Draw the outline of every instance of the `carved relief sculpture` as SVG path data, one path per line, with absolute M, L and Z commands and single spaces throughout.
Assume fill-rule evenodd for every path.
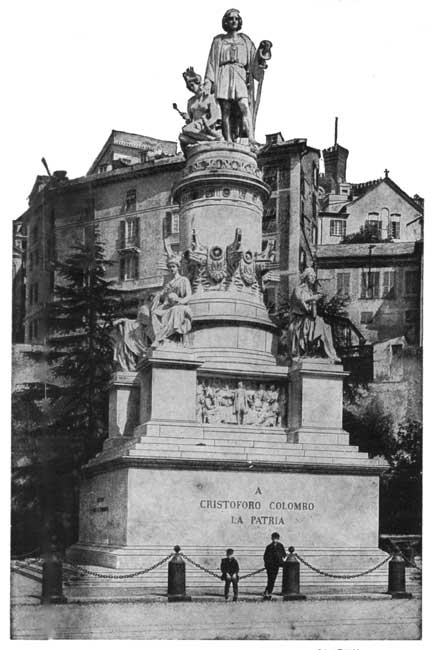
M 302 273 L 300 284 L 294 289 L 291 299 L 289 321 L 287 334 L 289 354 L 292 359 L 307 356 L 321 356 L 329 358 L 336 363 L 340 362 L 334 346 L 331 327 L 322 317 L 317 315 L 316 303 L 322 295 L 314 291 L 316 280 L 316 275 L 313 268 L 309 267 Z
M 166 284 L 162 290 L 155 295 L 151 308 L 152 325 L 155 337 L 152 347 L 155 348 L 159 346 L 167 339 L 172 339 L 180 342 L 184 342 L 184 337 L 191 329 L 192 313 L 188 305 L 192 293 L 190 283 L 187 277 L 180 275 L 180 257 L 176 255 L 172 255 L 168 260 L 167 267 L 172 277 Z
M 273 384 L 260 383 L 248 380 L 242 381 L 214 379 L 199 381 L 197 389 L 197 420 L 202 423 L 209 424 L 236 424 L 244 426 L 251 426 L 274 427 L 283 426 L 286 412 L 286 402 L 284 389 Z

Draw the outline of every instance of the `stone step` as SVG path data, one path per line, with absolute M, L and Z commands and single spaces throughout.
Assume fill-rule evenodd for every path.
M 287 434 L 283 431 L 271 433 L 272 429 L 266 429 L 266 433 L 260 431 L 248 433 L 244 429 L 238 433 L 232 430 L 229 436 L 227 435 L 227 431 L 210 430 L 204 430 L 204 440 L 211 439 L 217 440 L 224 439 L 231 439 L 237 441 L 247 440 L 250 441 L 287 442 Z
M 286 443 L 284 449 L 276 449 L 271 446 L 258 448 L 244 447 L 241 443 L 236 446 L 216 445 L 208 446 L 186 445 L 179 444 L 166 446 L 162 444 L 160 445 L 154 443 L 144 444 L 136 444 L 135 449 L 145 451 L 149 449 L 156 450 L 158 449 L 162 451 L 166 449 L 170 451 L 172 450 L 183 451 L 203 452 L 216 453 L 221 452 L 229 454 L 234 453 L 254 453 L 258 455 L 263 454 L 270 454 L 277 457 L 286 454 L 292 456 L 297 456 L 304 457 L 305 451 L 301 449 L 292 449 L 290 445 Z

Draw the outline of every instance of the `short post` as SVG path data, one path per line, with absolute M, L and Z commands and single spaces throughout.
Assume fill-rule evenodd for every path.
M 305 600 L 306 596 L 300 593 L 300 563 L 293 554 L 295 550 L 293 546 L 290 546 L 288 550 L 290 554 L 285 560 L 283 564 L 282 593 L 284 601 L 295 600 Z
M 405 561 L 399 553 L 394 553 L 393 558 L 389 561 L 388 568 L 388 593 L 394 598 L 411 598 L 413 594 L 406 592 L 405 579 Z
M 174 548 L 175 554 L 168 563 L 168 601 L 191 601 L 191 597 L 186 594 L 186 569 L 184 560 L 180 555 L 180 546 L 176 545 Z
M 41 604 L 60 604 L 68 602 L 63 593 L 63 578 L 62 561 L 57 553 L 52 551 L 43 561 L 42 585 Z

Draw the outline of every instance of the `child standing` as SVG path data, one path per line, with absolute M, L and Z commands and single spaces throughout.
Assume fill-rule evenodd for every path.
M 237 601 L 238 597 L 239 565 L 234 555 L 233 549 L 229 548 L 226 552 L 226 557 L 221 559 L 221 571 L 222 573 L 221 580 L 225 581 L 225 585 L 224 592 L 225 600 L 229 599 L 230 584 L 233 584 L 233 601 Z

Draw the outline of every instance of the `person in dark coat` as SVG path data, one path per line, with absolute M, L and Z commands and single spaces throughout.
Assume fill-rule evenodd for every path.
M 233 584 L 233 601 L 237 601 L 238 597 L 239 565 L 234 555 L 234 552 L 232 548 L 226 550 L 226 557 L 221 559 L 221 574 L 222 572 L 221 580 L 225 581 L 224 596 L 227 601 L 229 597 L 230 584 Z
M 266 588 L 263 595 L 263 599 L 270 600 L 278 573 L 279 568 L 282 564 L 286 555 L 284 547 L 279 541 L 280 535 L 275 531 L 271 536 L 272 542 L 266 547 L 264 555 L 264 563 L 268 578 Z

